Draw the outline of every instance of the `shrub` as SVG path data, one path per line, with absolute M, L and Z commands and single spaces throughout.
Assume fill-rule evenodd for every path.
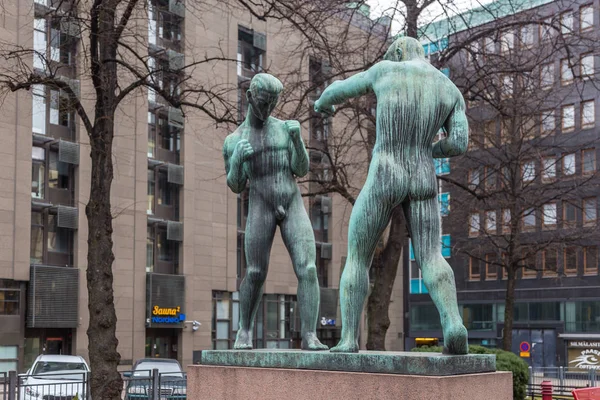
M 511 352 L 504 351 L 500 349 L 491 349 L 475 345 L 469 345 L 469 354 L 496 354 L 496 369 L 499 371 L 508 371 L 512 372 L 513 378 L 513 394 L 514 400 L 524 400 L 526 396 L 527 385 L 529 376 L 528 373 L 528 364 L 518 356 Z M 442 346 L 425 346 L 412 349 L 412 351 L 425 352 L 442 352 Z

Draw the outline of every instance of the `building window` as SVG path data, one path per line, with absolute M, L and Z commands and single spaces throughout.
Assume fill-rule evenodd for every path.
M 239 321 L 239 292 L 232 293 L 213 291 L 213 307 L 212 336 L 214 349 L 229 349 L 233 347 L 233 343 L 235 339 L 234 332 L 237 332 Z
M 475 190 L 479 185 L 480 181 L 480 170 L 478 169 L 470 169 L 468 173 L 468 185 L 471 190 Z
M 481 278 L 481 274 L 480 261 L 478 258 L 470 256 L 469 261 L 469 280 L 475 281 L 476 280 L 480 280 Z
M 590 53 L 581 55 L 580 64 L 580 71 L 582 79 L 588 79 L 594 76 L 595 70 L 594 55 Z
M 434 304 L 415 304 L 410 306 L 410 329 L 416 331 L 434 331 L 441 330 L 441 326 L 439 314 Z
M 72 266 L 72 251 L 73 239 L 72 230 L 59 227 L 56 214 L 50 214 L 45 211 L 31 211 L 30 263 L 32 264 L 43 264 L 65 266 Z
M 485 224 L 486 232 L 489 234 L 496 234 L 497 227 L 496 218 L 496 212 L 494 211 L 487 211 L 485 214 Z
M 532 46 L 534 41 L 534 37 L 533 33 L 534 27 L 533 25 L 525 25 L 521 27 L 521 47 L 524 48 L 528 48 Z
M 508 143 L 511 141 L 513 130 L 513 122 L 511 118 L 502 118 L 501 121 L 500 131 L 501 141 L 503 143 Z
M 487 55 L 494 54 L 495 52 L 495 43 L 493 38 L 491 37 L 486 37 L 483 39 L 484 47 L 483 45 L 484 54 Z
M 583 247 L 584 255 L 584 275 L 598 275 L 598 247 L 596 246 Z
M 575 174 L 576 172 L 575 154 L 568 154 L 563 157 L 562 168 L 563 166 L 563 174 L 566 176 L 570 176 Z
M 564 250 L 564 260 L 563 258 L 564 266 L 564 273 L 567 275 L 577 275 L 578 271 L 578 254 L 577 247 L 566 247 Z
M 552 25 L 552 18 L 546 18 L 540 25 L 539 34 L 542 41 L 547 40 L 553 37 L 555 31 L 553 26 Z
M 0 315 L 20 315 L 20 297 L 21 293 L 18 284 L 13 281 L 4 281 L 0 286 Z
M 476 236 L 479 234 L 480 228 L 480 218 L 479 213 L 471 213 L 469 219 L 469 236 Z
M 496 189 L 497 183 L 497 176 L 496 172 L 493 167 L 485 167 L 485 187 L 486 191 L 493 191 Z
M 496 142 L 496 123 L 493 119 L 492 121 L 486 121 L 484 124 L 484 147 L 488 148 L 493 146 Z
M 447 234 L 446 235 L 442 235 L 441 240 L 441 248 L 442 256 L 445 258 L 450 258 L 451 256 L 451 235 Z
M 546 182 L 551 181 L 553 181 L 556 177 L 556 157 L 544 157 L 542 160 L 542 180 Z
M 33 48 L 34 52 L 33 63 L 34 68 L 45 70 L 47 63 L 46 59 L 47 47 L 47 23 L 45 19 L 39 18 L 34 18 L 34 25 Z
M 16 371 L 18 367 L 18 346 L 0 346 L 0 373 L 6 373 L 6 374 L 10 371 Z
M 580 7 L 580 30 L 583 31 L 593 28 L 594 24 L 594 9 L 592 4 Z
M 151 226 L 147 226 L 147 251 L 146 260 L 147 258 L 146 267 L 146 272 L 149 273 L 154 271 L 154 261 L 155 255 L 154 257 L 155 239 L 154 228 Z
M 447 158 L 437 158 L 433 160 L 435 161 L 434 162 L 436 173 L 436 175 L 446 175 L 450 173 L 450 166 L 449 159 Z
M 569 59 L 565 58 L 566 59 L 561 59 L 560 66 L 561 64 L 561 85 L 567 85 L 572 83 L 573 81 L 573 73 L 572 66 Z
M 557 218 L 556 203 L 543 204 L 542 222 L 545 229 L 555 229 L 557 222 Z
M 535 210 L 534 208 L 530 208 L 525 210 L 524 210 L 522 219 L 523 223 L 523 230 L 526 231 L 531 231 L 535 230 L 536 224 Z
M 238 51 L 237 56 L 238 64 L 237 71 L 239 76 L 250 78 L 259 72 L 262 72 L 264 63 L 265 51 L 254 45 L 258 43 L 256 36 L 264 36 L 258 33 L 248 30 L 242 27 L 238 27 Z
M 582 151 L 582 174 L 591 174 L 595 173 L 596 169 L 596 149 L 586 149 Z
M 570 34 L 573 32 L 574 28 L 573 26 L 574 22 L 573 14 L 570 10 L 561 14 L 560 15 L 561 32 L 564 34 Z
M 594 127 L 595 123 L 595 104 L 594 100 L 581 103 L 581 125 L 582 129 L 585 128 L 589 128 Z
M 38 147 L 32 147 L 32 179 L 31 194 L 32 198 L 41 199 L 45 199 L 45 179 L 46 175 L 45 170 L 45 149 Z
M 147 214 L 154 214 L 155 194 L 156 189 L 155 186 L 155 172 L 153 169 L 149 169 L 147 173 L 148 184 L 147 197 Z
M 511 213 L 510 209 L 506 208 L 502 210 L 502 232 L 505 233 L 510 233 L 511 231 Z
M 574 105 L 566 105 L 562 107 L 561 119 L 562 123 L 562 132 L 568 132 L 572 131 L 575 127 L 575 112 Z
M 553 133 L 555 129 L 555 117 L 553 109 L 548 111 L 543 111 L 540 117 L 541 123 L 541 135 L 544 136 Z
M 514 48 L 515 38 L 514 32 L 510 31 L 506 31 L 501 34 L 501 53 L 505 53 L 509 52 Z
M 554 66 L 553 62 L 548 64 L 542 65 L 540 71 L 540 81 L 541 87 L 542 89 L 546 89 L 551 88 L 554 84 Z
M 553 277 L 557 276 L 557 262 L 558 258 L 556 249 L 545 249 L 543 252 L 543 277 Z
M 32 132 L 35 133 L 45 135 L 46 133 L 46 99 L 45 86 L 41 85 L 32 85 L 32 97 L 33 101 L 32 106 Z
M 522 274 L 523 278 L 533 278 L 537 277 L 537 254 L 530 248 L 525 248 L 522 252 Z
M 450 198 L 450 193 L 441 193 L 438 195 L 438 199 L 440 206 L 440 212 L 441 216 L 448 216 L 450 212 L 450 202 L 449 204 Z
M 514 83 L 513 76 L 511 75 L 502 75 L 501 78 L 501 97 L 504 98 L 508 98 L 512 97 L 513 93 L 513 87 Z
M 532 161 L 527 161 L 522 164 L 522 178 L 523 182 L 530 182 L 534 180 L 535 178 L 536 173 L 535 168 L 535 161 L 531 160 Z
M 485 255 L 486 275 L 486 280 L 496 280 L 498 276 L 498 267 L 496 264 L 496 255 L 492 253 L 489 253 Z
M 583 221 L 584 225 L 592 225 L 596 223 L 597 215 L 597 202 L 595 197 L 593 198 L 588 198 L 583 200 Z
M 576 226 L 576 218 L 577 218 L 575 205 L 567 201 L 563 201 L 563 228 L 572 228 Z

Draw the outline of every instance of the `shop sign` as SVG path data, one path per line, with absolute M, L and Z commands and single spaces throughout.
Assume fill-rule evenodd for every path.
M 587 341 L 570 341 L 568 344 L 568 366 L 582 370 L 600 370 L 600 341 L 593 342 Z
M 324 326 L 335 326 L 336 322 L 336 320 L 334 319 L 329 319 L 325 317 L 322 317 L 321 321 L 321 325 Z
M 180 306 L 172 308 L 162 308 L 157 305 L 156 304 L 152 310 L 152 317 L 151 319 L 152 323 L 161 324 L 180 324 L 184 322 L 186 317 L 185 314 L 181 313 Z

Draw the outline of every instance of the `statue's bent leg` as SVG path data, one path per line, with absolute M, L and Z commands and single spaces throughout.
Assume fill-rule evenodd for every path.
M 298 192 L 288 210 L 285 220 L 281 224 L 282 237 L 292 260 L 295 273 L 298 279 L 298 298 L 301 321 L 302 343 L 302 349 L 309 350 L 328 350 L 327 346 L 319 342 L 316 333 L 320 301 L 320 292 L 315 262 L 316 256 L 315 240 L 311 223 L 303 204 L 302 198 Z
M 409 222 L 409 226 L 416 263 L 422 271 L 424 282 L 434 303 L 439 311 L 444 337 L 444 351 L 453 354 L 466 354 L 468 350 L 468 342 L 467 331 L 463 324 L 458 307 L 454 275 L 450 266 L 441 254 L 441 235 L 439 205 L 436 197 L 420 200 L 412 199 L 404 204 L 405 214 Z
M 234 347 L 236 349 L 252 349 L 252 336 L 255 318 L 262 295 L 264 283 L 266 279 L 271 248 L 277 224 L 273 212 L 269 212 L 260 199 L 250 199 L 250 208 L 245 233 L 245 251 L 247 267 L 246 273 L 240 287 L 240 315 L 238 331 Z
M 389 222 L 394 204 L 388 201 L 392 193 L 385 193 L 380 190 L 382 181 L 370 176 L 358 197 L 351 214 L 348 238 L 348 255 L 340 283 L 340 299 L 342 319 L 342 328 L 341 339 L 337 346 L 331 349 L 332 352 L 358 352 L 359 348 L 358 340 L 360 323 L 360 319 L 369 288 L 369 280 L 368 273 L 377 244 L 384 230 Z

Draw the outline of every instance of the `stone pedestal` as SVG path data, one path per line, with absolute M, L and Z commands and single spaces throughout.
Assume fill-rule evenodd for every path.
M 338 353 L 291 350 L 257 350 L 249 351 L 227 350 L 211 350 L 201 352 L 200 364 L 188 368 L 187 400 L 222 400 L 259 399 L 264 400 L 339 399 L 467 400 L 488 398 L 496 400 L 512 400 L 512 375 L 508 372 L 496 372 L 495 355 L 479 354 L 452 356 L 433 353 L 387 352 L 362 351 L 358 353 Z
M 418 376 L 390 374 L 287 369 L 193 365 L 188 368 L 187 396 L 188 400 L 324 400 L 338 399 L 351 400 L 469 400 L 482 399 L 513 400 L 511 372 L 499 372 L 445 376 Z

